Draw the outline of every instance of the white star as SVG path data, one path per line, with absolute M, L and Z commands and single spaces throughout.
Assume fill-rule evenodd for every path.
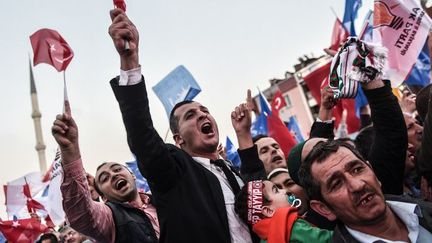
M 56 51 L 55 44 L 50 44 L 50 51 L 52 52 Z
M 13 221 L 12 226 L 12 227 L 16 227 L 20 226 L 19 222 L 17 221 Z

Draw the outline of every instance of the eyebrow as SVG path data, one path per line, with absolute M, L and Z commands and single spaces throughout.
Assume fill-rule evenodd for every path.
M 325 183 L 327 191 L 329 188 L 331 183 L 337 178 L 342 176 L 344 172 L 349 171 L 354 167 L 360 163 L 364 163 L 362 161 L 358 159 L 354 159 L 354 160 L 348 162 L 344 167 L 344 171 L 342 172 L 338 171 L 335 172 L 331 174 L 328 178 Z
M 111 169 L 115 166 L 122 166 L 119 164 L 114 163 L 108 167 L 110 168 L 108 169 Z M 99 173 L 98 180 L 100 183 L 100 179 L 102 175 L 106 173 L 104 170 L 103 173 L 102 171 L 100 175 Z

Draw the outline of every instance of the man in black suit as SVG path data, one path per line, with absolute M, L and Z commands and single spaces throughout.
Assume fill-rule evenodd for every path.
M 219 137 L 217 124 L 206 107 L 197 102 L 183 102 L 176 105 L 171 112 L 170 121 L 170 127 L 177 146 L 170 144 L 165 144 L 154 128 L 149 110 L 148 99 L 144 79 L 141 75 L 141 70 L 138 59 L 138 48 L 139 36 L 135 26 L 119 8 L 111 11 L 112 24 L 109 29 L 109 33 L 120 56 L 121 66 L 120 76 L 111 80 L 111 85 L 120 107 L 127 134 L 130 149 L 136 156 L 141 173 L 146 177 L 149 183 L 157 210 L 161 228 L 160 237 L 160 242 L 251 242 L 250 234 L 247 227 L 234 212 L 234 196 L 243 184 L 240 178 L 231 170 L 228 162 L 219 160 L 217 149 L 219 142 Z M 129 45 L 129 49 L 125 51 L 126 39 Z

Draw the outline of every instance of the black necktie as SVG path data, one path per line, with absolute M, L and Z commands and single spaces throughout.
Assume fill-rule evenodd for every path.
M 240 192 L 240 187 L 232 171 L 229 169 L 224 160 L 220 159 L 216 159 L 218 160 L 210 160 L 211 163 L 220 168 L 221 168 L 227 179 L 229 184 L 231 187 L 235 196 L 236 195 Z

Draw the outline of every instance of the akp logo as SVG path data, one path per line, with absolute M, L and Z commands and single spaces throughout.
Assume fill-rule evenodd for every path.
M 375 1 L 374 6 L 374 28 L 378 28 L 384 26 L 388 26 L 396 30 L 400 29 L 403 26 L 404 22 L 402 17 L 394 15 L 394 14 L 389 10 L 399 6 L 399 4 L 396 4 L 390 7 L 385 3 L 380 1 Z

